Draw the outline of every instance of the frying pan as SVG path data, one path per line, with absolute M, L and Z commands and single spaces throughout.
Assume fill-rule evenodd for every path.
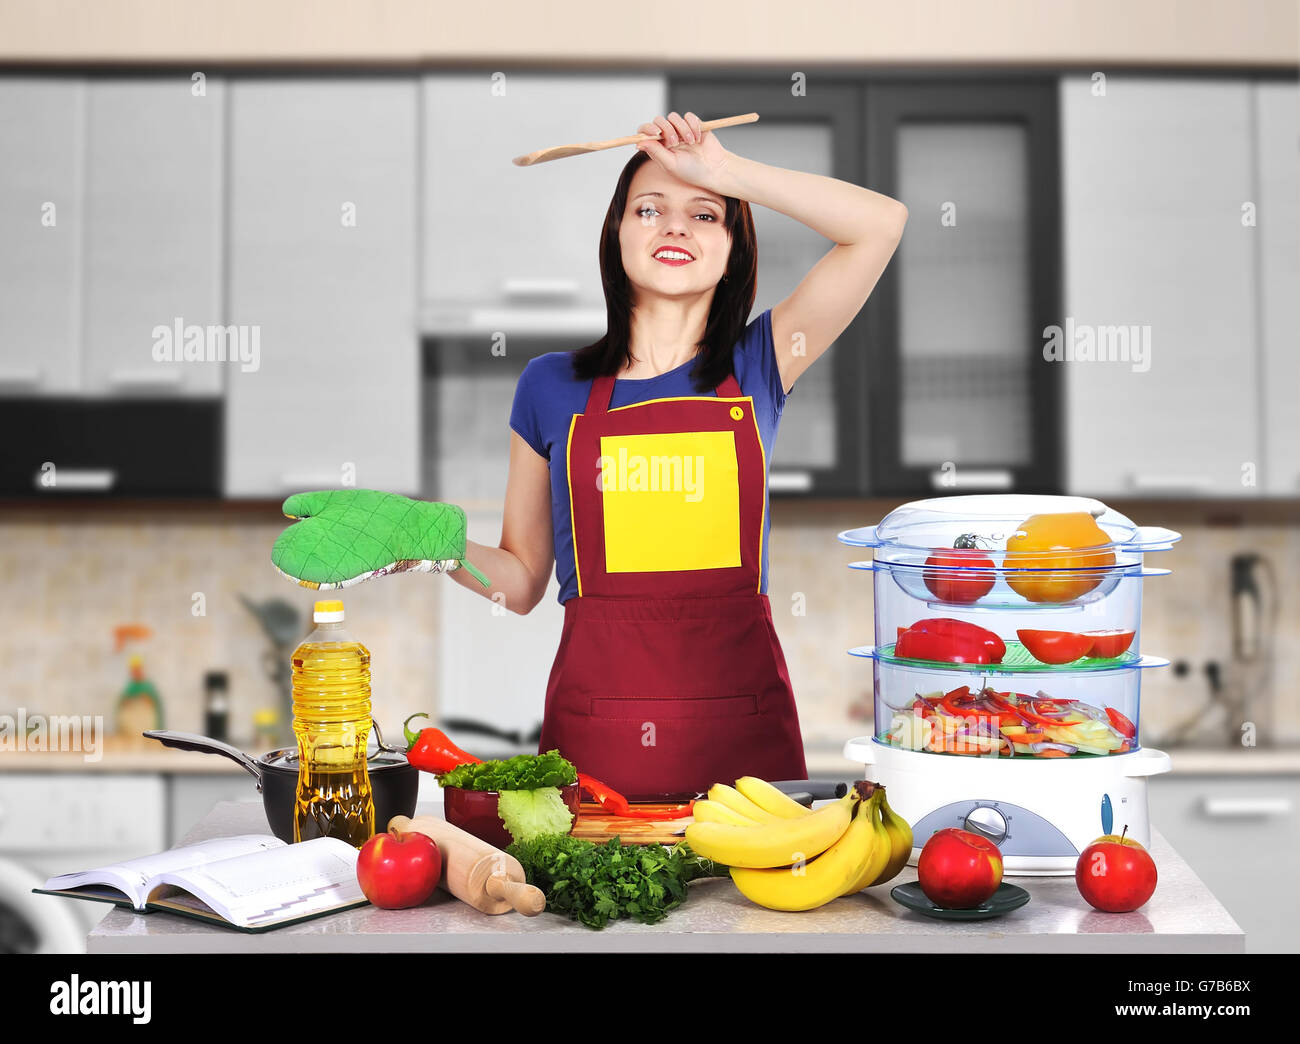
M 256 779 L 269 825 L 274 835 L 287 843 L 293 843 L 293 818 L 298 778 L 298 755 L 296 749 L 279 749 L 255 758 L 229 744 L 196 734 L 164 730 L 150 730 L 142 734 L 172 748 L 224 756 L 238 763 Z M 418 796 L 419 772 L 401 751 L 386 747 L 379 735 L 380 749 L 367 760 L 373 797 L 376 831 L 380 833 L 394 816 L 414 816 Z

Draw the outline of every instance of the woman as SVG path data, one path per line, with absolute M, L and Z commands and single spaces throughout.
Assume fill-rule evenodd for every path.
M 513 433 L 501 544 L 495 548 L 468 542 L 466 557 L 492 580 L 486 589 L 463 570 L 450 574 L 460 583 L 525 614 L 542 599 L 554 562 L 566 619 L 547 690 L 540 750 L 557 748 L 581 769 L 633 797 L 691 794 L 747 774 L 774 780 L 807 777 L 795 702 L 765 591 L 769 519 L 766 469 L 785 399 L 799 376 L 822 355 L 861 309 L 900 241 L 907 210 L 895 200 L 836 179 L 769 166 L 728 152 L 694 114 L 673 112 L 639 128 L 659 139 L 641 143 L 619 178 L 603 229 L 599 254 L 608 316 L 608 334 L 585 349 L 547 354 L 529 362 L 518 384 L 510 422 Z M 786 299 L 745 325 L 755 297 L 756 246 L 750 203 L 758 203 L 797 219 L 836 243 Z

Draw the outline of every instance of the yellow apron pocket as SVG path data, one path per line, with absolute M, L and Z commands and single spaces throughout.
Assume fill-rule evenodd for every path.
M 598 476 L 603 505 L 606 572 L 661 572 L 732 567 L 741 565 L 738 469 L 734 433 L 728 430 L 611 436 L 602 436 Z

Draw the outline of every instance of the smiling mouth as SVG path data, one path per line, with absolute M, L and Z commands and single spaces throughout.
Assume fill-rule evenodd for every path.
M 674 266 L 679 266 L 691 263 L 694 259 L 688 252 L 669 249 L 662 249 L 653 255 L 654 259 L 663 264 Z

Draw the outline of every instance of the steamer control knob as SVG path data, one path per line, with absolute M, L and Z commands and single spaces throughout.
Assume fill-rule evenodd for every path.
M 1007 832 L 1007 821 L 1000 811 L 990 806 L 977 806 L 966 817 L 964 823 L 965 828 L 986 838 L 995 844 L 999 844 L 1005 839 Z

